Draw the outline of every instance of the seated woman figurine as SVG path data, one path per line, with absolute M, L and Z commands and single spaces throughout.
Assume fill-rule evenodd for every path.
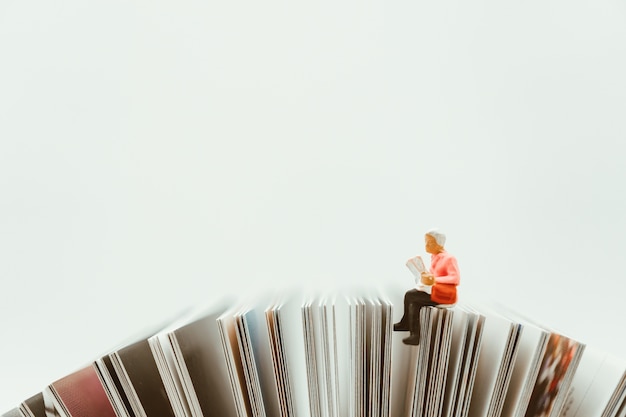
M 444 234 L 433 228 L 425 234 L 425 249 L 431 256 L 431 265 L 430 272 L 425 271 L 421 273 L 421 283 L 426 286 L 432 286 L 430 294 L 422 288 L 414 288 L 407 291 L 404 298 L 404 313 L 402 318 L 399 322 L 394 324 L 394 331 L 410 331 L 410 336 L 402 340 L 404 344 L 411 345 L 419 345 L 420 339 L 420 309 L 425 306 L 435 306 L 441 304 L 454 304 L 457 300 L 457 292 L 456 288 L 460 282 L 460 275 L 456 259 L 453 255 L 449 254 L 444 248 L 446 238 Z

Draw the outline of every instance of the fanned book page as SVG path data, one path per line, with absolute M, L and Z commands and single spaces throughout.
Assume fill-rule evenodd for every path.
M 472 305 L 470 309 L 485 317 L 482 328 L 483 336 L 477 363 L 474 387 L 469 405 L 469 417 L 488 417 L 493 409 L 497 407 L 498 395 L 502 390 L 506 390 L 506 378 L 503 377 L 509 369 L 511 357 L 514 353 L 515 341 L 519 330 L 516 324 L 486 309 Z
M 359 291 L 307 295 L 301 293 L 229 303 L 211 303 L 170 320 L 169 324 L 129 340 L 87 366 L 52 383 L 3 415 L 7 417 L 202 417 L 206 416 L 247 417 L 622 417 L 626 416 L 626 361 L 611 356 L 499 306 L 463 300 L 453 306 L 422 307 L 419 346 L 403 344 L 408 332 L 392 330 L 404 313 L 403 291 Z
M 20 404 L 19 410 L 23 416 L 28 417 L 46 417 L 45 405 L 43 395 L 42 393 L 39 393 L 27 399 Z
M 188 404 L 192 417 L 235 417 L 237 413 L 235 404 L 228 381 L 228 371 L 221 346 L 219 342 L 220 336 L 217 319 L 223 312 L 225 308 L 220 304 L 206 309 L 192 322 L 168 333 L 168 339 L 174 354 L 175 368 L 180 378 L 185 398 Z
M 234 400 L 238 417 L 251 417 L 253 412 L 251 399 L 248 390 L 240 348 L 237 338 L 237 330 L 234 316 L 240 307 L 236 306 L 226 311 L 221 315 L 217 319 L 223 353 L 227 367 L 232 395 Z
M 94 367 L 90 365 L 65 377 L 50 384 L 43 393 L 44 401 L 46 405 L 46 413 L 48 413 L 49 404 L 52 403 L 57 414 L 62 417 L 89 417 L 93 416 L 110 417 L 116 417 L 115 413 Z
M 264 314 L 265 305 L 261 306 L 257 305 L 256 308 L 244 309 L 236 314 L 237 332 L 240 349 L 246 377 L 246 382 L 254 400 L 255 411 L 254 416 L 279 416 L 279 395 L 276 376 L 271 354 L 270 334 Z
M 467 415 L 466 398 L 471 397 L 475 372 L 475 365 L 480 351 L 482 331 L 482 323 L 484 316 L 457 305 L 453 314 L 450 352 L 447 367 L 446 386 L 443 401 L 443 407 L 441 415 L 445 417 L 463 417 Z
M 128 398 L 131 408 L 130 412 L 138 417 L 146 417 L 158 413 L 164 417 L 176 417 L 165 386 L 166 382 L 162 378 L 148 340 L 142 340 L 115 352 L 110 355 L 114 370 L 121 382 L 124 394 Z
M 279 390 L 281 417 L 309 416 L 310 411 L 306 372 L 306 360 L 301 309 L 302 297 L 291 296 L 293 297 L 282 297 L 267 308 L 265 313 L 271 342 L 272 360 L 278 380 L 277 385 Z
M 626 415 L 624 408 L 624 402 L 626 394 L 626 360 L 605 353 L 599 350 L 587 347 L 574 377 L 561 417 L 609 417 Z

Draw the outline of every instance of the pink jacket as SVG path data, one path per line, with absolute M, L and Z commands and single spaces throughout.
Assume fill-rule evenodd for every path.
M 433 288 L 433 293 L 431 297 L 436 302 L 452 303 L 456 302 L 456 287 L 460 282 L 460 275 L 458 265 L 455 257 L 443 250 L 442 252 L 431 256 L 431 272 L 435 279 L 435 284 Z M 448 291 L 453 292 L 454 301 L 450 302 L 450 300 L 438 300 L 437 297 L 438 291 L 435 291 L 435 286 L 442 284 L 446 287 L 448 287 Z

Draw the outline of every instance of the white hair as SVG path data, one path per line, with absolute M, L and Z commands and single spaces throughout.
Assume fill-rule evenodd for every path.
M 443 247 L 445 244 L 446 239 L 446 235 L 435 228 L 430 230 L 426 232 L 426 235 L 432 236 L 435 240 L 437 244 Z

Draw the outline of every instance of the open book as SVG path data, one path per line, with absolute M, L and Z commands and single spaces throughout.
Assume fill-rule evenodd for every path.
M 400 343 L 405 334 L 391 330 L 402 313 L 402 291 L 361 291 L 339 293 L 286 295 L 246 302 L 216 302 L 185 312 L 168 323 L 124 343 L 35 393 L 3 416 L 58 417 L 116 416 L 121 417 L 200 417 L 204 416 L 247 417 L 497 417 L 602 417 L 626 415 L 626 361 L 610 357 L 548 327 L 533 322 L 505 308 L 465 299 L 452 308 L 426 307 L 421 310 L 421 345 L 409 346 Z

